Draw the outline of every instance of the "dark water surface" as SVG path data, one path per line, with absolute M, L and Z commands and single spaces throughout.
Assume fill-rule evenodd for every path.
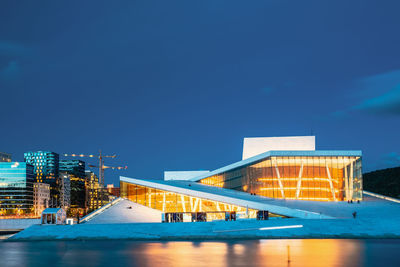
M 201 242 L 150 242 L 128 241 L 51 241 L 29 242 L 0 242 L 0 266 L 109 266 L 244 266 L 383 266 L 400 266 L 400 240 L 356 240 L 336 239 L 288 240 L 256 240 Z

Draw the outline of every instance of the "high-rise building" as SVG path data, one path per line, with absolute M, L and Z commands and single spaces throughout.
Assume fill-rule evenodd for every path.
M 115 187 L 114 184 L 108 184 L 107 187 L 107 189 L 109 193 L 111 196 L 120 197 L 120 187 Z
M 26 163 L 33 165 L 34 169 L 35 178 L 35 182 L 40 183 L 46 183 L 50 185 L 50 196 L 51 198 L 50 203 L 50 207 L 59 207 L 59 187 L 58 183 L 59 173 L 59 155 L 56 153 L 48 151 L 37 151 L 33 152 L 31 151 L 24 153 L 24 158 Z
M 96 174 L 95 174 L 91 171 L 87 170 L 86 173 L 86 184 L 87 198 L 86 200 L 89 211 L 97 209 L 101 207 L 109 202 L 109 194 L 106 188 L 102 187 Z
M 85 173 L 85 162 L 78 160 L 60 160 L 60 172 L 67 173 L 70 179 L 70 207 L 76 209 L 86 209 L 85 201 L 86 197 L 85 182 L 86 178 Z
M 11 154 L 6 153 L 2 152 L 0 152 L 0 162 L 11 162 Z
M 80 178 L 84 180 L 85 178 L 85 162 L 80 160 L 60 160 L 59 165 L 60 172 L 66 172 L 66 173 L 74 175 L 76 177 Z
M 64 172 L 60 172 L 60 203 L 61 207 L 65 210 L 68 210 L 71 205 L 70 196 L 71 198 L 71 187 L 70 176 L 69 174 Z
M 50 185 L 45 183 L 35 183 L 33 184 L 34 188 L 34 205 L 35 215 L 41 215 L 42 211 L 47 208 L 49 207 L 50 197 Z
M 34 179 L 33 166 L 23 162 L 0 162 L 0 215 L 31 214 L 33 211 L 33 185 Z

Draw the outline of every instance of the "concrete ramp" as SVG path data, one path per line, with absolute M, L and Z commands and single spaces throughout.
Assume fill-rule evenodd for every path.
M 150 222 L 161 222 L 162 212 L 147 207 L 133 202 L 125 199 L 122 200 L 95 216 L 88 220 L 85 224 L 108 224 L 127 223 Z

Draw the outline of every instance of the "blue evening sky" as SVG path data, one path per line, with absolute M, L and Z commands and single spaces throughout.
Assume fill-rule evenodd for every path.
M 107 154 L 118 153 L 118 159 L 105 161 L 110 165 L 129 165 L 127 171 L 106 171 L 106 182 L 117 182 L 119 175 L 139 178 L 160 179 L 164 170 L 185 170 L 214 169 L 241 159 L 243 137 L 302 135 L 316 134 L 318 149 L 362 149 L 364 171 L 400 165 L 400 4 L 399 0 L 305 1 L 267 0 L 261 1 L 149 1 L 5 1 L 0 2 L 0 151 L 12 153 L 15 160 L 23 161 L 23 152 L 30 150 L 48 150 L 60 153 L 96 153 L 100 148 Z

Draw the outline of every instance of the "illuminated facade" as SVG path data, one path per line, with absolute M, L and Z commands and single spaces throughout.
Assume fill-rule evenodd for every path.
M 57 153 L 46 151 L 37 151 L 35 152 L 28 152 L 24 153 L 24 158 L 25 162 L 34 166 L 35 182 L 44 183 L 48 183 L 53 187 L 56 185 L 59 172 L 59 156 Z
M 322 218 L 323 214 L 292 207 L 299 201 L 361 201 L 363 196 L 362 179 L 362 151 L 315 150 L 315 136 L 309 136 L 301 137 L 246 138 L 244 142 L 243 160 L 237 162 L 212 171 L 178 171 L 166 172 L 165 180 L 146 180 L 123 177 L 120 178 L 121 197 L 126 198 L 136 203 L 167 213 L 173 212 L 178 213 L 205 212 L 214 219 L 218 219 L 226 212 L 237 212 L 241 217 L 254 218 L 255 214 L 267 211 L 277 216 L 304 218 Z M 282 150 L 271 150 L 271 148 L 279 148 Z
M 0 215 L 28 214 L 33 212 L 33 185 L 34 179 L 33 166 L 30 165 L 24 162 L 0 162 Z
M 49 184 L 43 183 L 34 183 L 34 205 L 35 215 L 37 215 L 37 216 L 41 214 L 43 210 L 49 207 L 50 195 L 50 188 Z
M 59 203 L 59 199 L 60 195 L 58 179 L 59 179 L 59 155 L 56 153 L 48 151 L 38 151 L 34 152 L 28 152 L 24 153 L 24 159 L 26 163 L 30 164 L 34 167 L 35 183 L 46 183 L 50 185 L 50 196 L 51 198 L 50 203 L 50 207 L 57 207 Z
M 147 186 L 143 186 L 122 181 L 120 182 L 121 190 L 121 196 L 141 205 L 151 208 L 159 210 L 165 213 L 175 212 L 178 213 L 188 213 L 203 212 L 207 213 L 207 221 L 218 220 L 225 219 L 225 212 L 235 212 L 239 217 L 254 218 L 256 217 L 256 210 L 247 208 L 244 204 L 242 206 L 205 198 L 203 197 L 193 195 L 189 193 L 185 194 L 169 191 L 159 189 Z
M 242 166 L 217 173 L 201 179 L 197 178 L 198 181 L 203 184 L 237 190 L 272 198 L 327 201 L 362 200 L 362 186 L 361 153 L 355 152 L 327 152 L 319 153 L 318 151 L 302 152 L 277 152 L 271 151 L 267 157 L 249 163 Z
M 94 173 L 91 171 L 86 170 L 86 205 L 89 210 L 94 210 L 99 208 L 103 206 L 109 202 L 109 193 L 107 189 L 108 188 L 103 188 L 99 182 L 98 176 Z
M 11 155 L 7 153 L 1 152 L 0 153 L 0 162 L 11 162 Z

